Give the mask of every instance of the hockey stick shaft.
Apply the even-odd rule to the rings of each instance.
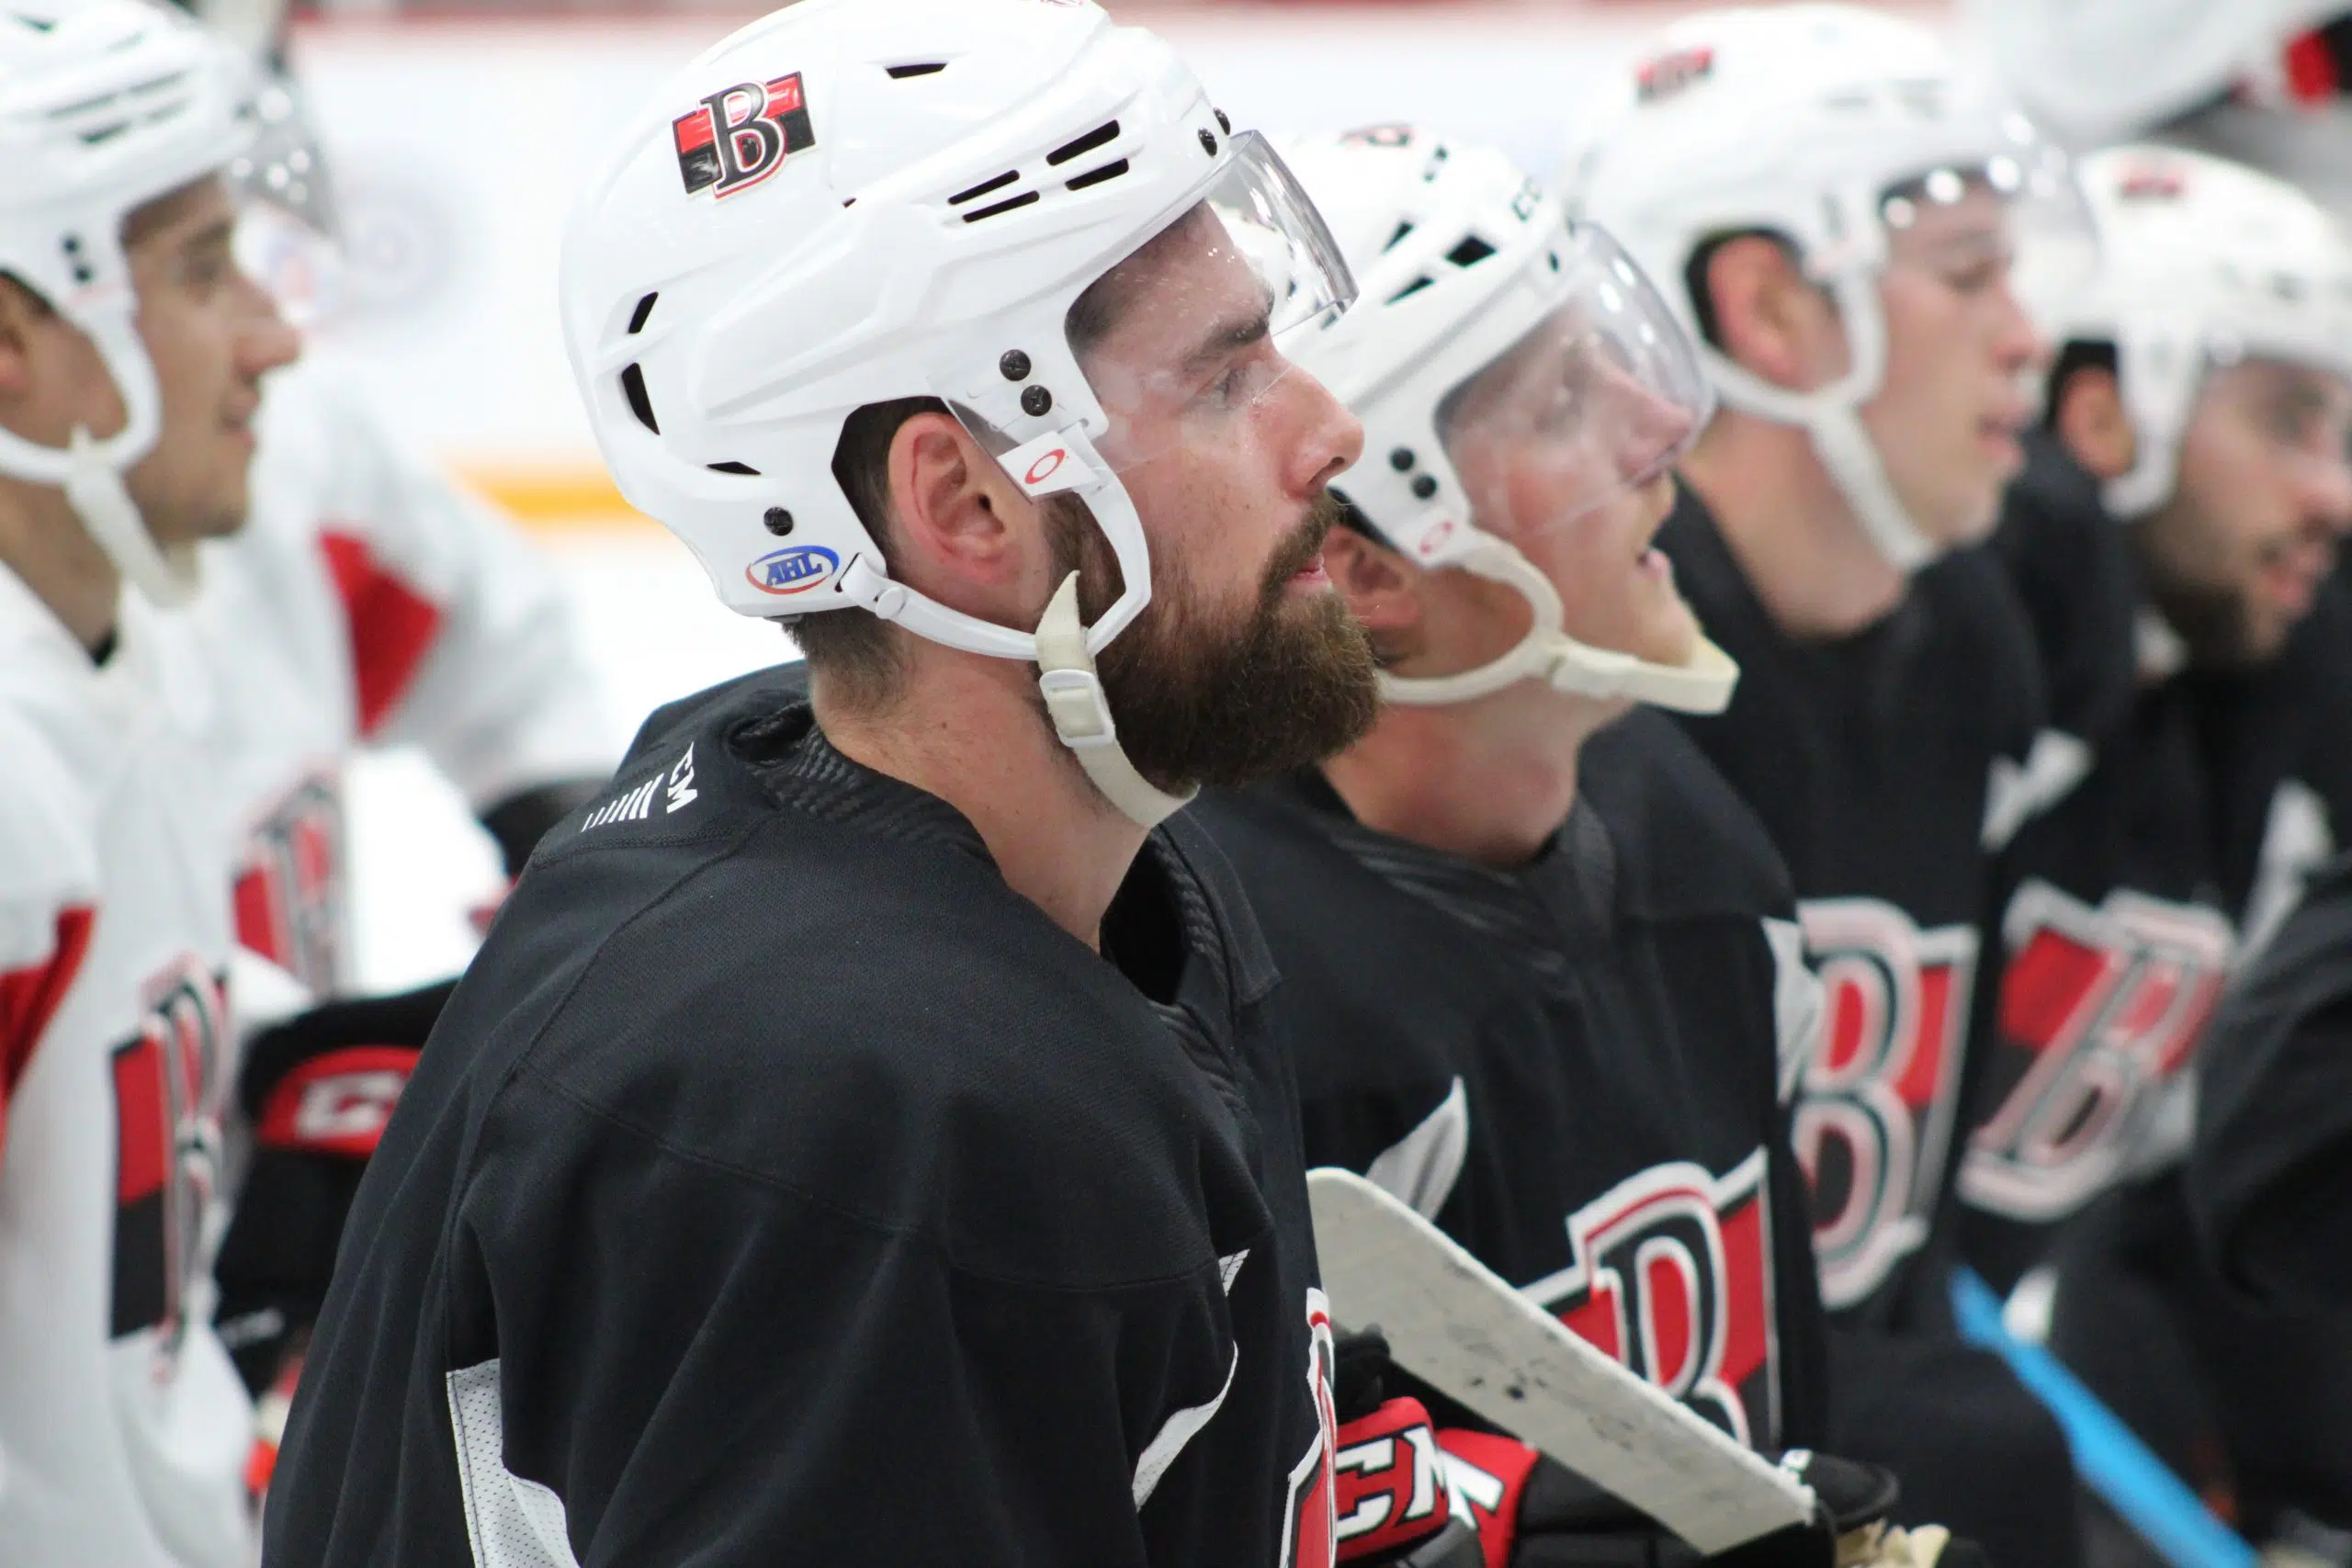
[[[2176,1568],[2255,1568],[2258,1558],[2249,1544],[2217,1518],[2142,1440],[2051,1352],[2015,1338],[2002,1321],[2000,1301],[1974,1270],[1963,1268],[1954,1271],[1951,1287],[1954,1311],[1962,1337],[2002,1357],[2018,1377],[2060,1423],[2084,1483]]]

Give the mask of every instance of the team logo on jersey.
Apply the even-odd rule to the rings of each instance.
[[[135,1036],[110,1054],[115,1106],[117,1187],[114,1224],[110,1336],[115,1339],[155,1328],[162,1355],[175,1355],[186,1330],[187,1295],[203,1265],[204,1221],[220,1182],[227,1011],[220,981],[190,957],[169,965],[145,987],[146,1009]]]
[[[1321,1567],[1333,1562],[1336,1540],[1335,1461],[1338,1425],[1334,1400],[1335,1341],[1328,1299],[1320,1289],[1309,1288],[1306,1293],[1306,1314],[1309,1331],[1306,1377],[1318,1427],[1307,1450],[1289,1474],[1283,1549],[1276,1561],[1286,1568]]]
[[[752,562],[745,570],[747,581],[763,592],[779,596],[796,595],[816,589],[830,580],[840,565],[836,552],[820,546],[800,546],[775,551]]]
[[[239,944],[290,973],[315,992],[334,989],[344,946],[344,819],[339,788],[332,773],[322,770],[303,779],[255,821],[248,831],[244,865],[232,888]]]
[[[673,119],[673,140],[686,194],[693,196],[707,190],[720,200],[763,182],[792,154],[814,146],[813,128],[805,102],[801,75],[797,73],[765,82],[739,84],[706,96],[696,108]]]
[[[1876,899],[1851,898],[1804,902],[1799,912],[1807,956],[1824,983],[1823,1026],[1816,1055],[1805,1069],[1795,1122],[1796,1151],[1813,1184],[1815,1240],[1824,1302],[1837,1309],[1868,1297],[1926,1238],[1940,1185],[1956,1104],[1977,945],[1973,929],[1957,926],[1922,931],[1898,908]]]
[[[1671,51],[1645,62],[1636,69],[1635,78],[1637,100],[1647,104],[1671,97],[1711,76],[1715,57],[1712,46],[1701,45]]]
[[[2169,162],[2147,162],[2131,164],[2120,172],[2116,190],[2119,198],[2134,202],[2168,202],[2179,200],[2186,193],[2186,178],[2180,164]]]
[[[1590,1343],[1749,1446],[1777,1439],[1777,1343],[1772,1314],[1770,1218],[1763,1187],[1766,1155],[1760,1147],[1720,1179],[1690,1161],[1665,1163],[1633,1177],[1568,1217],[1566,1224],[1573,1262],[1567,1269],[1525,1287],[1525,1292]]]
[[[2010,955],[2002,981],[1996,1057],[1987,1089],[1999,1108],[1971,1137],[1962,1168],[1962,1194],[1975,1205],[2029,1222],[2062,1218],[2101,1190],[2143,1145],[2197,1046],[2223,987],[2234,945],[2229,923],[2210,908],[2173,904],[2119,889],[2096,909],[2045,884],[2032,881],[2020,889],[2004,917],[2004,937]]]

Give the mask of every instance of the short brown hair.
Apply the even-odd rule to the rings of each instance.
[[[869,712],[889,704],[904,668],[891,628],[869,609],[853,606],[795,617],[788,626],[813,674],[821,675],[846,705]],[[832,473],[888,569],[893,517],[888,472],[889,449],[899,429],[916,414],[947,412],[944,402],[933,397],[914,397],[862,406],[845,420],[831,461]]]

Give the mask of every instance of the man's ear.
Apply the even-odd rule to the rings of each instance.
[[[0,402],[13,402],[27,396],[31,389],[34,331],[49,319],[48,308],[13,278],[0,275]]]
[[[1322,546],[1325,568],[1335,587],[1384,656],[1392,659],[1408,656],[1422,642],[1424,609],[1419,589],[1422,572],[1400,555],[1350,527],[1333,527]]]
[[[1036,546],[1042,539],[1036,505],[1016,489],[958,420],[944,412],[923,412],[907,419],[893,435],[887,463],[898,574],[913,583],[944,575],[947,581],[931,584],[956,598],[954,583],[988,589],[1013,585],[1042,558]]]
[[[1797,391],[1810,391],[1841,373],[1847,353],[1835,307],[1819,288],[1804,277],[1795,257],[1782,243],[1762,234],[1745,234],[1724,241],[1707,258],[1703,277],[1711,298],[1716,336],[1725,355],[1768,382]]]
[[[2064,445],[2078,463],[2102,481],[2111,481],[2130,472],[2137,459],[2137,437],[2123,405],[2117,376],[2100,366],[2086,366],[2070,372],[2060,389],[2053,424]]]

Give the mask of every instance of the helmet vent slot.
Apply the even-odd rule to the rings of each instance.
[[[1033,190],[1024,192],[1011,198],[963,215],[963,220],[968,224],[1020,208],[1038,202],[1040,197],[1038,193]]]
[[[1394,304],[1432,285],[1433,280],[1425,275],[1418,277],[1389,298],[1387,303]]]
[[[637,303],[627,330],[628,334],[635,335],[642,331],[655,306],[659,292],[649,292]]]
[[[887,74],[895,81],[921,77],[944,72],[946,67],[946,62],[924,62],[886,66]]]
[[[619,380],[633,414],[647,430],[658,435],[660,427],[654,414],[639,365],[632,362],[619,372]]]
[[[1396,230],[1383,247],[1384,254],[1398,245],[1415,231],[1415,225],[1409,220],[1399,221]]]
[[[1018,178],[1017,171],[1008,171],[950,197],[948,200],[950,206],[957,206],[1011,184]]]
[[[1067,183],[1066,188],[1073,192],[1116,178],[1129,172],[1128,160],[1122,159],[1074,177]]]
[[[15,18],[29,28],[39,32],[45,33],[53,30],[55,23],[50,19],[32,17],[15,12]]]
[[[1112,120],[1059,147],[1047,154],[1047,164],[1057,167],[1116,139],[1121,132],[1117,120]]]
[[[739,461],[730,460],[706,465],[710,471],[726,474],[751,477],[761,477],[761,471]]]
[[[1457,267],[1467,267],[1495,254],[1497,248],[1476,235],[1464,237],[1449,254],[1447,259]]]

